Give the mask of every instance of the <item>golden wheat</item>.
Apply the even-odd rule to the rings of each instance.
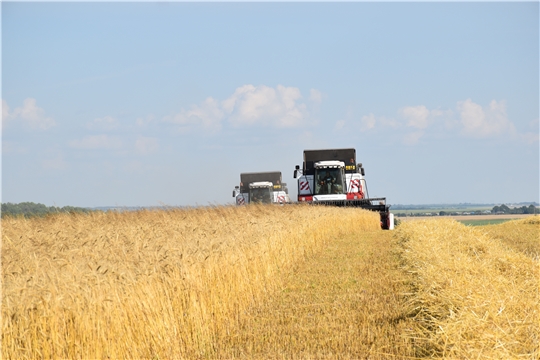
[[[2,314],[2,357],[16,359],[57,358],[215,358],[220,342],[237,331],[247,310],[261,305],[268,295],[280,288],[283,277],[302,260],[321,249],[330,239],[344,235],[351,229],[379,229],[378,214],[359,210],[299,206],[281,207],[269,206],[250,206],[242,208],[220,207],[163,211],[145,211],[122,213],[94,213],[86,215],[56,215],[45,218],[22,219],[8,218],[2,220],[2,269],[3,273]]]

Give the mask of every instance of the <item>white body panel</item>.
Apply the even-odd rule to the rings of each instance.
[[[247,193],[238,193],[236,196],[236,205],[242,206],[240,205],[245,205],[249,204],[249,194]]]
[[[288,194],[283,191],[274,191],[273,194],[273,201],[274,203],[283,204],[288,203],[290,202],[290,198]]]
[[[314,192],[314,176],[312,175],[308,175],[306,176],[302,175],[298,180],[298,194],[299,196],[304,195],[312,195]]]
[[[346,185],[347,193],[355,196],[359,199],[366,198],[366,191],[365,180],[360,173],[347,173],[345,179],[346,177]]]

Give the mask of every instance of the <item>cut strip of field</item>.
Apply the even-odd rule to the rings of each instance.
[[[358,231],[352,234],[335,239],[324,248],[291,273],[284,283],[284,288],[268,298],[263,307],[251,309],[239,333],[231,337],[231,345],[224,347],[235,352],[222,354],[224,358],[234,357],[266,359],[270,358],[297,359],[368,359],[406,358],[414,354],[413,340],[405,334],[411,332],[412,322],[407,316],[404,294],[409,290],[406,277],[400,269],[392,233],[380,231]]]
[[[483,231],[489,235],[489,236],[498,240],[510,247],[524,253],[537,259],[540,258],[540,216],[530,216],[524,219],[511,221],[495,226],[482,226],[479,230]]]
[[[539,272],[538,257],[527,256],[523,251],[516,251],[494,235],[501,231],[486,232],[486,228],[468,227],[449,219],[430,220],[406,222],[400,225],[396,234],[402,243],[404,263],[407,269],[414,277],[412,303],[415,309],[415,336],[418,340],[417,347],[421,356],[460,359],[538,359],[539,353]],[[523,232],[507,232],[507,242],[518,240],[521,234],[530,233],[530,229]],[[520,223],[530,220],[516,220],[516,222],[493,226],[493,228],[510,226],[518,229],[526,224]],[[531,224],[538,235],[540,222],[536,219],[531,219]]]

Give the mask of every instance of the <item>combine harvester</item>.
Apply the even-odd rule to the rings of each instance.
[[[290,203],[290,199],[288,194],[288,190],[285,183],[282,182],[282,176],[281,172],[275,171],[273,172],[265,172],[243,173],[240,174],[240,186],[236,186],[233,192],[233,197],[236,197],[236,205],[245,205],[251,203],[283,204]]]
[[[353,147],[345,149],[304,150],[304,159],[302,168],[297,164],[294,173],[294,178],[298,178],[298,202],[336,206],[348,206],[357,207],[380,212],[381,228],[393,230],[394,226],[394,219],[389,210],[390,206],[386,204],[386,198],[369,198],[364,169],[361,163],[356,164],[356,151]]]

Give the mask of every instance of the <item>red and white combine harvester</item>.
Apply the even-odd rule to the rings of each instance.
[[[394,229],[394,219],[389,210],[390,206],[386,204],[386,198],[369,198],[364,168],[361,163],[356,164],[356,151],[353,147],[345,149],[304,150],[304,159],[302,168],[297,164],[293,177],[298,179],[298,203],[302,202],[322,205],[359,207],[380,213],[381,225],[382,229]]]
[[[266,172],[242,173],[240,175],[240,186],[236,186],[233,192],[233,197],[235,197],[237,205],[245,205],[251,203],[264,203],[285,204],[290,202],[288,191],[285,183],[282,183],[282,174],[278,171]]]

